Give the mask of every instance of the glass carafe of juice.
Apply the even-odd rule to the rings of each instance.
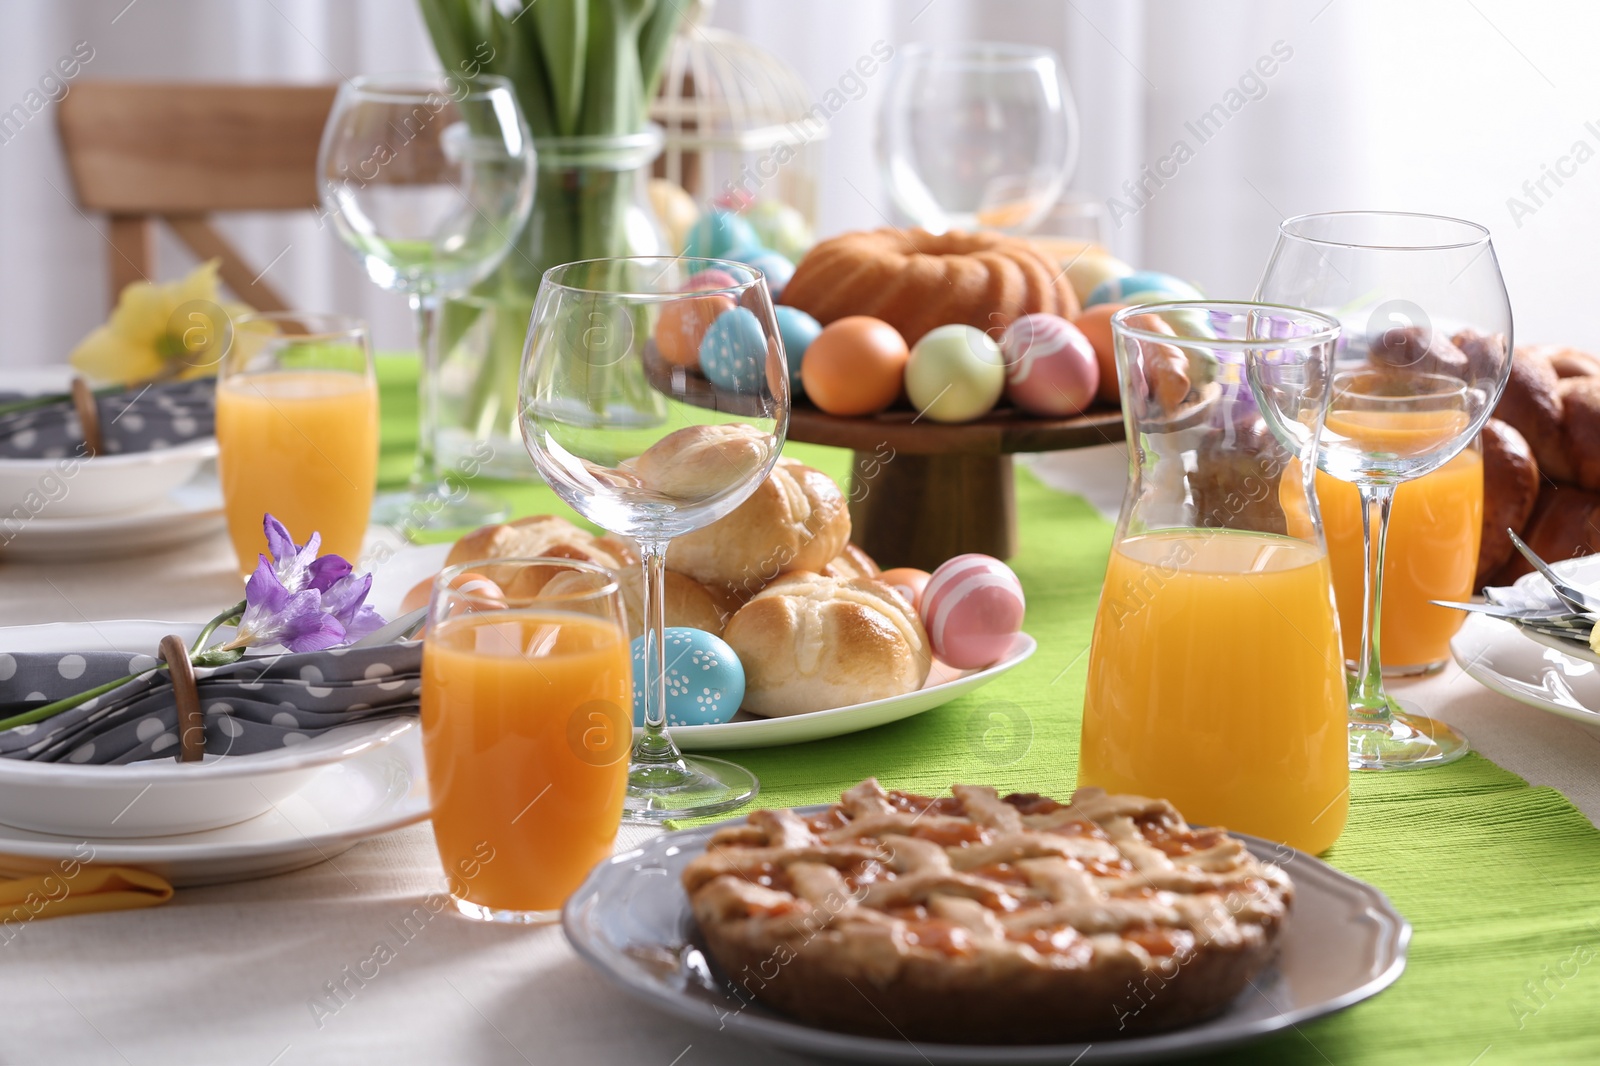
[[[1247,303],[1194,302],[1127,307],[1112,318],[1130,461],[1130,478],[1095,622],[1083,719],[1079,784],[1168,799],[1194,824],[1220,825],[1316,853],[1330,847],[1345,825],[1348,803],[1347,696],[1330,567],[1312,480],[1316,442],[1325,418],[1337,322],[1313,311]]]

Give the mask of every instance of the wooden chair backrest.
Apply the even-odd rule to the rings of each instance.
[[[292,211],[316,208],[318,201],[315,166],[321,133],[335,95],[335,86],[313,86],[83,81],[75,83],[58,108],[59,130],[80,207],[110,214],[111,303],[129,281],[155,277],[153,226],[160,219],[202,259],[220,258],[222,279],[239,298],[260,310],[288,309],[280,295],[205,218],[214,211]]]

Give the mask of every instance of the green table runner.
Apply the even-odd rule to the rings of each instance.
[[[1393,988],[1363,1005],[1233,1053],[1196,1061],[1304,1064],[1430,1063],[1488,1066],[1514,1062],[1569,1063],[1600,1061],[1600,834],[1558,791],[1534,787],[1476,754],[1447,767],[1410,773],[1353,776],[1350,823],[1326,860],[1384,890],[1415,927],[1407,972]],[[890,786],[940,793],[956,781],[1064,796],[1073,788],[1088,644],[1113,528],[1083,500],[1048,489],[1025,470],[1017,471],[1020,551],[1011,562],[1028,593],[1027,629],[1040,643],[1033,659],[975,693],[913,718],[859,734],[799,746],[725,752],[761,777],[763,804],[779,806],[830,801],[845,787],[871,774]],[[382,480],[389,486],[404,482],[415,440],[415,360],[386,356],[379,361],[383,417]],[[518,513],[557,513],[577,518],[544,486],[492,484],[514,502]],[[848,476],[849,452],[793,443],[785,450],[842,481]]]

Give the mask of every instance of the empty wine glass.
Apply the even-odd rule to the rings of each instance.
[[[1054,204],[1076,164],[1079,130],[1076,108],[1053,51],[1039,47],[993,42],[973,42],[948,45],[908,45],[900,47],[880,110],[877,147],[880,170],[896,207],[916,224],[936,233],[955,228],[986,228],[1015,233],[1029,232]]]
[[[408,531],[481,525],[505,517],[505,504],[481,494],[463,496],[442,484],[437,462],[437,311],[444,297],[461,294],[488,275],[505,257],[530,212],[534,182],[535,150],[509,81],[492,75],[397,74],[353,79],[340,87],[323,133],[317,167],[323,212],[378,286],[406,294],[416,318],[422,362],[419,384],[420,427],[416,460],[407,492],[379,496],[372,520]]]
[[[1342,333],[1333,368],[1332,398],[1317,457],[1320,474],[1357,485],[1363,506],[1363,547],[1367,561],[1360,658],[1349,685],[1351,705],[1350,762],[1353,769],[1398,769],[1449,762],[1468,751],[1467,739],[1448,725],[1402,710],[1384,690],[1380,653],[1380,624],[1386,539],[1395,487],[1440,469],[1473,441],[1495,407],[1511,369],[1512,311],[1487,229],[1476,224],[1442,216],[1394,212],[1358,211],[1304,215],[1284,221],[1256,298],[1320,310],[1341,321]]]
[[[732,512],[768,476],[785,439],[790,405],[788,372],[766,281],[760,272],[738,263],[710,259],[643,257],[592,260],[555,267],[545,273],[536,300],[524,354],[520,400],[523,437],[537,468],[558,495],[595,525],[638,542],[644,572],[645,718],[633,751],[626,808],[629,820],[653,822],[729,810],[755,796],[759,786],[753,774],[723,759],[682,756],[666,730],[663,594],[668,542],[675,536],[700,528]],[[716,385],[694,368],[699,360]]]

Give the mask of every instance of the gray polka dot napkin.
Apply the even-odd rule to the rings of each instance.
[[[207,755],[247,755],[298,744],[328,729],[374,718],[418,713],[422,642],[412,641],[358,648],[338,648],[312,653],[249,656],[228,666],[195,669],[204,719]],[[177,756],[177,714],[166,673],[163,669],[43,721],[0,731],[0,758],[114,764]],[[0,654],[0,716],[8,717],[55,700],[68,697],[153,665],[152,656],[114,652]]]
[[[158,450],[215,434],[214,380],[204,379],[152,385],[96,398],[107,454]],[[0,459],[55,459],[77,454],[84,435],[70,398],[46,406],[3,413],[5,405],[30,398],[24,394],[0,393]]]

